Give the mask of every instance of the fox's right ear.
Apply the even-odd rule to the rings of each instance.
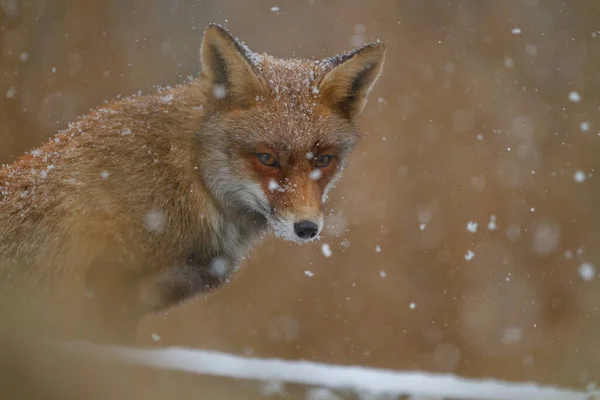
[[[210,86],[210,94],[221,104],[237,107],[247,108],[256,102],[256,96],[264,86],[256,65],[251,58],[256,56],[244,45],[224,28],[216,24],[210,24],[205,31],[201,49],[201,57],[202,73]]]

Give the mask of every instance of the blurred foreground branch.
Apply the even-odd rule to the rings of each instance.
[[[598,394],[586,393],[551,387],[544,387],[529,383],[510,383],[493,380],[470,380],[451,375],[440,375],[417,372],[403,372],[354,366],[327,365],[314,362],[251,358],[216,352],[181,348],[141,349],[101,346],[82,342],[59,344],[64,350],[99,360],[118,360],[126,364],[221,377],[269,382],[273,385],[288,383],[338,390],[377,397],[394,398],[398,396],[426,396],[437,399],[448,398],[459,399],[506,400],[523,399],[536,400],[580,400],[597,398]]]

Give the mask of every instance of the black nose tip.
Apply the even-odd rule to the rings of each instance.
[[[294,228],[295,232],[299,238],[304,239],[314,238],[317,234],[318,230],[318,227],[314,222],[304,220],[294,224]]]

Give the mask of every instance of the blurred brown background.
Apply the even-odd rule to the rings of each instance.
[[[207,299],[201,298],[163,316],[148,318],[139,329],[140,345],[181,345],[258,356],[440,372],[586,387],[600,378],[600,214],[597,209],[600,136],[599,100],[600,4],[594,0],[573,2],[532,0],[508,1],[279,0],[275,1],[93,0],[52,1],[0,0],[0,163],[8,163],[37,146],[79,115],[111,98],[182,82],[186,76],[198,74],[201,33],[209,21],[223,23],[254,50],[284,57],[324,57],[379,38],[389,44],[383,76],[372,93],[368,108],[360,122],[365,137],[331,198],[329,225],[320,242],[300,247],[271,239],[258,248],[228,286]],[[330,244],[331,257],[323,256],[321,244]]]

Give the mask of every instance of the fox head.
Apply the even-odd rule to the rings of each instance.
[[[340,176],[349,153],[355,147],[358,137],[355,121],[364,108],[367,95],[380,73],[385,55],[385,44],[372,43],[350,52],[322,60],[287,60],[256,54],[218,25],[210,25],[205,32],[201,50],[202,71],[197,83],[203,92],[205,117],[199,135],[202,149],[201,168],[205,182],[218,201],[257,214],[272,227],[277,236],[296,242],[305,242],[317,237],[324,225],[324,203],[329,191]]]

